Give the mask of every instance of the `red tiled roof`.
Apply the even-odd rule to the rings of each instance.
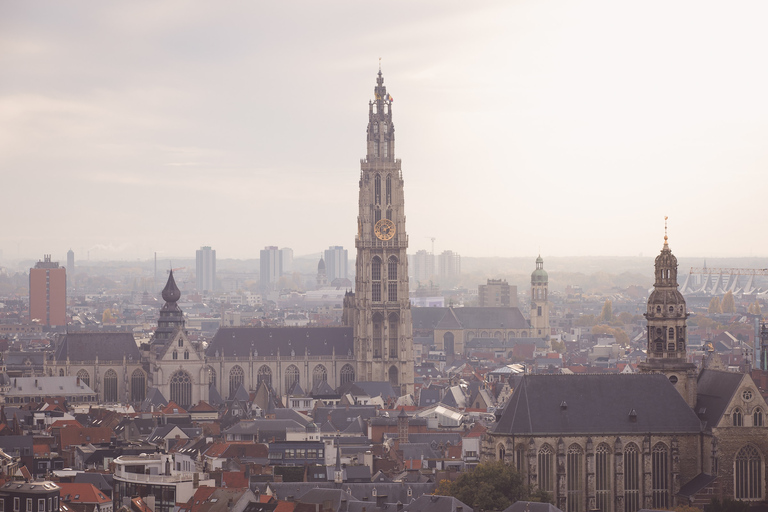
[[[33,451],[34,457],[39,458],[46,457],[50,457],[50,446],[46,444],[33,444]]]
[[[179,405],[174,402],[175,401],[170,401],[165,407],[160,410],[164,414],[184,414],[188,412]]]
[[[93,503],[100,504],[108,503],[112,501],[91,483],[66,483],[62,482],[57,484],[61,488],[60,492],[61,500],[65,502],[91,504]]]
[[[60,428],[67,427],[77,427],[81,428],[84,426],[76,420],[72,419],[73,420],[57,420],[50,425],[50,429]]]
[[[60,444],[61,450],[74,445],[78,445],[86,443],[105,443],[110,441],[111,437],[114,433],[109,427],[69,427],[59,429]]]
[[[190,409],[189,412],[217,412],[217,409],[212,406],[205,401],[201,401]]]
[[[222,472],[222,487],[233,488],[249,488],[249,483],[248,479],[243,472]]]

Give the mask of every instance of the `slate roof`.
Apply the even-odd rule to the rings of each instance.
[[[140,407],[140,412],[150,412],[154,409],[159,409],[167,405],[168,402],[157,387],[152,387],[147,390],[147,394],[145,399],[142,403]]]
[[[47,377],[42,376],[38,377],[17,377],[13,378],[11,387],[7,392],[7,396],[23,395],[56,396],[66,396],[91,395],[96,393],[89,386],[75,376],[54,377],[50,376]]]
[[[98,357],[99,361],[121,361],[125,358],[136,362],[140,361],[141,355],[132,333],[100,332],[74,332],[65,334],[55,349],[55,357],[57,361],[66,361],[68,357],[70,362],[91,361]]]
[[[342,510],[341,505],[342,501],[346,502],[357,501],[353,496],[342,490],[329,488],[313,488],[302,495],[298,501],[299,503],[323,505],[324,511],[330,503],[330,510],[337,511]]]
[[[216,388],[212,383],[209,388],[209,403],[213,406],[218,408],[225,403],[225,402]]]
[[[246,356],[254,351],[263,356],[277,356],[278,347],[282,356],[290,356],[292,350],[296,356],[304,356],[306,350],[313,356],[332,355],[334,347],[337,355],[354,354],[352,328],[344,327],[222,327],[216,333],[206,350],[206,355],[210,357],[219,354],[219,356]]]
[[[398,502],[405,503],[412,501],[413,497],[432,493],[437,487],[437,483],[432,482],[420,483],[406,483],[396,482],[388,483],[376,481],[375,483],[342,483],[342,490],[352,495],[357,500],[366,502],[369,508],[376,502],[376,497],[372,493],[375,488],[377,495],[386,495],[388,504]],[[282,500],[290,496],[297,498],[313,488],[327,489],[337,487],[333,482],[271,482],[258,485],[263,494],[268,487],[277,492],[278,497]],[[409,487],[412,495],[408,496]]]
[[[418,407],[426,407],[438,403],[440,400],[440,389],[435,387],[429,387],[427,388],[422,388],[420,391]]]
[[[448,496],[430,495],[423,495],[412,502],[405,506],[404,511],[408,512],[412,511],[425,512],[456,512],[458,508],[464,512],[473,512],[473,509],[462,502],[453,497]]]
[[[412,325],[414,330],[420,329],[425,330],[434,330],[449,308],[446,307],[411,307]]]
[[[399,398],[400,395],[396,392],[391,383],[379,381],[360,381],[358,382],[351,382],[344,385],[339,388],[340,394],[366,395],[373,398],[381,396],[385,401],[390,398]]]
[[[687,498],[691,498],[715,481],[717,477],[709,474],[701,473],[690,481],[683,485],[677,495],[678,496],[682,496]]]
[[[705,428],[709,430],[718,424],[742,381],[743,377],[741,373],[704,369],[699,374],[697,385],[697,401],[694,410],[705,423]]]
[[[676,432],[701,433],[701,423],[693,411],[663,374],[589,374],[584,375],[525,375],[517,386],[493,432],[497,434],[544,434],[549,435],[572,434],[656,432],[671,433]]]
[[[549,503],[522,501],[518,501],[506,508],[503,512],[562,512],[560,509]]]
[[[224,434],[230,435],[233,434],[250,434],[254,435],[259,431],[284,431],[289,428],[294,429],[302,429],[305,427],[294,420],[266,419],[257,419],[255,420],[245,420],[241,421],[224,431]]]
[[[375,406],[351,406],[347,407],[318,407],[315,412],[315,421],[321,423],[321,431],[325,431],[323,429],[328,420],[330,414],[330,421],[335,428],[332,430],[344,430],[349,427],[352,422],[356,421],[358,416],[365,420],[377,416],[377,410]]]
[[[235,391],[231,399],[237,400],[245,402],[250,402],[251,400],[249,393],[245,389],[242,382]]]

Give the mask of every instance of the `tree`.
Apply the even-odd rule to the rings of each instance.
[[[596,323],[596,319],[594,315],[588,315],[583,315],[577,318],[574,324],[578,327],[585,327],[594,326]]]
[[[708,312],[710,315],[723,313],[722,312],[721,304],[719,298],[715,296],[710,301],[708,308]]]
[[[566,348],[565,343],[562,341],[552,340],[551,342],[552,350],[561,354],[565,354]]]
[[[612,304],[611,299],[607,299],[605,302],[601,313],[600,320],[607,323],[613,321]]]
[[[723,313],[735,313],[736,311],[735,302],[732,291],[728,291],[723,298],[721,304],[721,308]]]
[[[546,493],[534,492],[525,484],[522,476],[510,465],[502,461],[490,461],[479,464],[474,470],[462,474],[453,482],[442,480],[434,494],[453,496],[475,510],[503,510],[516,501],[536,499],[540,501],[550,501],[551,497]]]
[[[592,328],[592,334],[607,334],[612,336],[615,338],[616,342],[623,346],[629,345],[629,336],[624,330],[606,325],[600,324],[602,325],[597,325]]]
[[[761,308],[758,300],[756,299],[754,303],[749,305],[748,312],[750,314],[760,316],[762,315]]]

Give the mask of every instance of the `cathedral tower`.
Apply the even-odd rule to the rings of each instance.
[[[678,264],[668,245],[668,239],[665,232],[663,249],[655,261],[655,278],[654,289],[648,299],[646,316],[647,322],[647,361],[639,365],[641,371],[647,373],[660,373],[665,374],[690,406],[694,408],[696,401],[696,390],[697,370],[695,364],[687,362],[686,353],[687,334],[686,329],[686,320],[688,316],[685,299],[678,289],[677,274]]]
[[[548,300],[548,274],[543,268],[543,260],[539,254],[536,260],[536,268],[531,276],[531,303],[530,320],[532,331],[532,335],[536,337],[545,337],[549,339],[550,330]]]
[[[414,368],[412,326],[409,295],[406,248],[408,241],[405,229],[403,182],[400,160],[394,157],[394,127],[392,121],[392,97],[388,94],[379,69],[373,101],[369,102],[369,121],[367,131],[367,155],[362,161],[359,185],[359,202],[355,294],[350,302],[351,310],[347,318],[353,327],[357,366],[356,379],[363,381],[386,381],[401,386],[401,393],[412,393],[414,389]]]

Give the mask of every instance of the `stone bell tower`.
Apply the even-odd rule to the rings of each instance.
[[[647,322],[647,359],[638,366],[643,373],[660,373],[665,374],[690,406],[694,408],[696,401],[697,368],[695,364],[687,362],[686,348],[687,344],[686,320],[688,316],[685,299],[678,289],[677,275],[678,267],[677,260],[669,248],[665,225],[664,246],[655,261],[655,278],[654,289],[648,299],[646,316]]]
[[[367,130],[367,153],[361,164],[356,244],[357,251],[355,293],[349,302],[347,320],[352,325],[357,363],[356,379],[363,381],[387,381],[401,387],[401,393],[412,393],[414,389],[414,367],[412,326],[409,293],[406,250],[408,242],[405,226],[403,182],[400,159],[395,159],[395,140],[392,119],[392,96],[388,95],[380,69],[374,91],[374,100],[369,102],[369,120]]]

